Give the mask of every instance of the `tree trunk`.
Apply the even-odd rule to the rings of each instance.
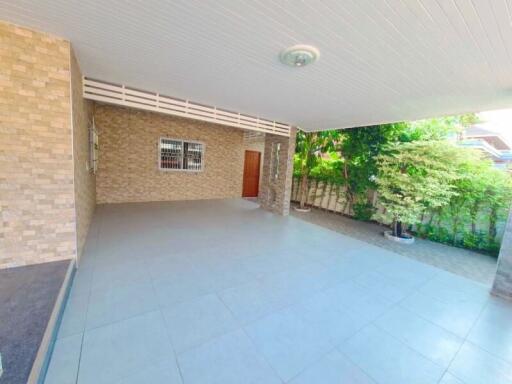
[[[470,210],[471,222],[471,231],[473,235],[476,235],[477,229],[477,220],[479,208],[479,202],[475,202],[472,206]]]
[[[329,210],[330,204],[331,204],[333,188],[333,183],[330,183],[329,186],[329,191],[327,205],[326,209]]]
[[[435,216],[435,214],[433,211],[430,215],[429,222],[428,221],[429,228],[432,224],[433,220]]]
[[[311,202],[311,206],[316,207],[315,202],[316,204],[316,195],[318,192],[318,179],[316,179],[315,182],[315,189],[313,191],[313,201]]]
[[[334,207],[334,212],[337,212],[337,206],[339,202],[340,189],[340,185],[338,183],[336,186],[336,192],[335,196],[336,196]]]
[[[495,240],[497,233],[496,225],[497,221],[497,208],[495,207],[491,207],[491,209],[489,217],[489,229],[488,231],[489,243],[493,243]]]
[[[308,189],[308,176],[309,175],[305,174],[302,177],[300,187],[300,209],[305,209],[306,199],[307,201]]]
[[[402,237],[403,233],[402,222],[397,220],[394,220],[392,224],[392,235],[395,237]]]
[[[320,203],[319,205],[322,210],[323,208],[323,202],[325,198],[325,195],[327,187],[327,182],[323,181],[323,186],[322,190]]]
[[[454,216],[454,218],[452,221],[452,244],[455,245],[456,243],[457,236],[458,232],[459,220],[458,216]]]

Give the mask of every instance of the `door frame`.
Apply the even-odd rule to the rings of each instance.
[[[259,151],[246,149],[248,150],[244,150],[244,166],[243,170],[242,189],[242,197],[258,197],[259,195],[259,190],[261,174],[261,157],[262,153]],[[246,163],[246,156],[247,152],[257,153],[258,155],[258,177],[256,183],[256,196],[245,196],[245,191],[244,187],[245,181],[246,167],[245,169]]]

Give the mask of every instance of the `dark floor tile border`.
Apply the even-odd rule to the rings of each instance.
[[[76,268],[75,265],[75,260],[71,260],[68,267],[65,277],[56,300],[49,320],[42,339],[28,379],[26,384],[43,384],[46,374],[62,318],[63,313],[69,294]]]

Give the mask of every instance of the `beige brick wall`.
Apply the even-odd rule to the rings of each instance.
[[[131,109],[97,104],[95,108],[95,121],[99,136],[99,161],[96,181],[97,203],[107,203],[220,198],[240,197],[242,189],[244,146],[242,130],[198,121]],[[204,172],[159,171],[158,166],[158,143],[160,137],[166,137],[202,141],[205,145]]]
[[[1,211],[0,242],[0,267],[8,267],[69,258],[75,255],[75,218],[74,208],[71,117],[70,98],[70,46],[67,41],[48,35],[0,22],[0,204]]]
[[[95,185],[95,176],[89,168],[89,126],[92,120],[92,104],[89,100],[84,100],[82,94],[82,75],[79,64],[76,59],[73,51],[71,48],[71,71],[72,103],[73,139],[74,186],[75,199],[76,221],[77,253],[79,257],[82,253],[88,231],[95,207],[96,202]]]

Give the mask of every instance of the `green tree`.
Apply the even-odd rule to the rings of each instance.
[[[321,158],[321,154],[333,149],[335,141],[337,140],[339,135],[338,131],[308,132],[299,131],[297,134],[295,165],[298,170],[298,175],[300,178],[300,208],[304,210],[308,191],[308,183],[310,174],[313,168],[318,165]]]
[[[488,171],[489,173],[488,178],[493,181],[487,184],[486,193],[486,198],[489,208],[489,218],[488,243],[491,248],[495,245],[497,232],[497,223],[500,218],[505,218],[510,207],[510,203],[512,199],[512,183],[510,175],[507,173],[498,169],[493,168]]]
[[[457,237],[460,231],[460,226],[469,219],[472,224],[472,234],[476,236],[476,226],[478,213],[485,198],[487,186],[489,182],[488,176],[488,170],[491,170],[493,166],[491,162],[484,159],[480,151],[463,148],[458,148],[459,156],[451,160],[450,164],[459,177],[454,181],[453,186],[455,193],[450,200],[445,213],[451,222],[451,231],[452,237],[451,241],[453,245],[457,245]]]
[[[451,136],[459,133],[466,127],[479,121],[475,113],[469,113],[469,114],[427,119],[419,120],[405,123],[398,137],[399,141],[406,142],[422,140],[443,140]]]
[[[418,141],[405,143],[393,143],[387,146],[385,153],[378,156],[377,160],[379,172],[376,180],[380,202],[386,210],[379,216],[384,222],[391,223],[394,236],[402,237],[402,224],[415,224],[419,222],[423,213],[429,208],[433,209],[447,205],[454,194],[453,182],[459,178],[450,164],[460,156],[460,149],[444,141]]]
[[[340,163],[348,208],[349,213],[355,204],[359,208],[363,208],[371,206],[371,202],[366,201],[368,197],[368,190],[376,187],[374,179],[377,174],[377,163],[376,158],[382,151],[386,144],[397,139],[398,135],[405,129],[405,123],[398,123],[394,124],[390,124],[353,128],[340,131],[340,139],[336,146],[336,149],[340,155],[341,159]]]

